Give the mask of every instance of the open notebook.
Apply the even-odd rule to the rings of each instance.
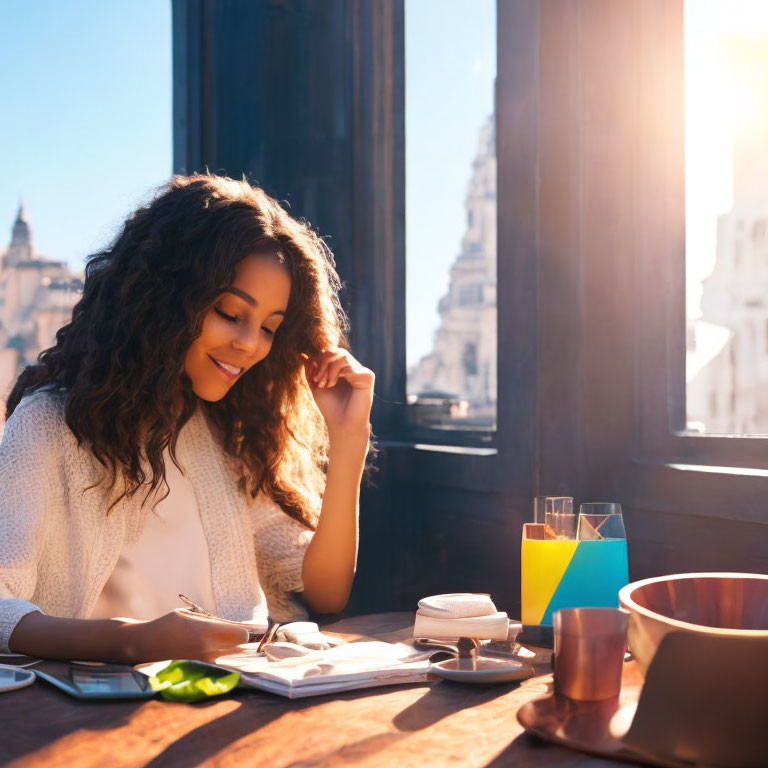
[[[371,687],[426,681],[431,657],[435,652],[417,650],[409,643],[388,643],[380,641],[355,641],[334,647],[276,661],[269,661],[265,654],[255,652],[256,644],[244,645],[239,653],[217,658],[215,665],[238,671],[241,675],[239,687],[260,689],[292,699]],[[169,662],[159,662],[140,669],[145,674],[155,674]]]

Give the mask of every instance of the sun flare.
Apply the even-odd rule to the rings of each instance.
[[[734,160],[735,144],[749,142],[750,135],[760,131],[766,115],[766,74],[768,70],[768,3],[763,0],[686,0],[685,7],[686,227],[687,309],[689,317],[700,317],[701,281],[711,273],[715,263],[716,251],[717,219],[734,206]]]

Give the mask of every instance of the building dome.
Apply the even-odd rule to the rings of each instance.
[[[5,261],[6,266],[14,265],[24,262],[32,260],[34,253],[32,242],[31,228],[27,219],[23,203],[21,201],[18,211],[16,219],[13,225],[11,242],[7,250]]]
[[[23,202],[21,202],[19,208],[16,219],[13,226],[12,235],[11,246],[16,246],[29,247],[31,244],[31,231],[24,207]]]

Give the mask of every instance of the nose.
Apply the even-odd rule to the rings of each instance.
[[[232,348],[252,359],[260,360],[266,355],[267,351],[266,346],[263,341],[259,328],[255,328],[248,324],[242,324],[232,339]]]

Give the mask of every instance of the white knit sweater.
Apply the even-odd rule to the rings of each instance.
[[[34,610],[61,617],[88,618],[125,544],[138,539],[149,511],[141,490],[106,514],[111,498],[103,483],[89,490],[103,475],[103,469],[88,448],[78,446],[75,437],[64,421],[64,394],[49,389],[25,396],[7,422],[0,447],[0,652],[7,652],[9,637],[21,617]],[[252,502],[238,489],[232,460],[221,450],[200,407],[179,434],[176,457],[192,483],[209,549],[213,592],[216,604],[210,608],[224,618],[247,621],[264,619],[267,613],[278,622],[307,616],[294,594],[302,590],[301,570],[306,547],[313,534],[283,513],[275,503],[262,495]]]

